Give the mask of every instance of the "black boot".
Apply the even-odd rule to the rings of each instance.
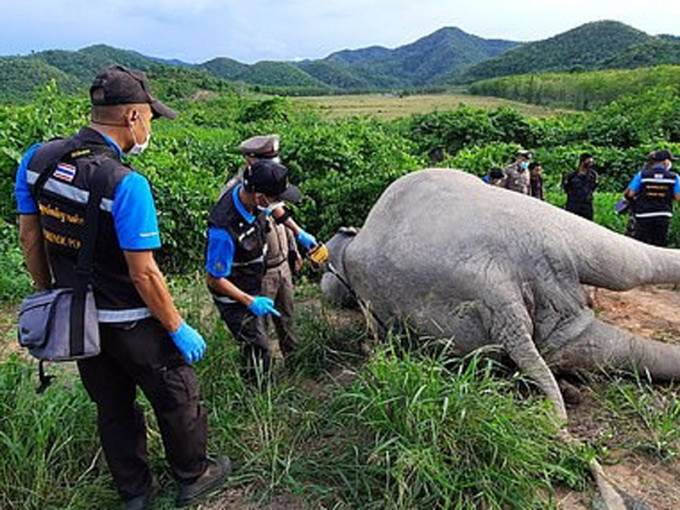
[[[145,493],[128,500],[124,501],[124,510],[151,510],[153,500],[159,490],[159,485],[157,479],[153,477],[151,486],[149,488]]]
[[[191,483],[185,483],[180,485],[175,505],[179,508],[193,505],[222,487],[231,471],[231,461],[226,457],[214,459],[208,457],[208,466],[203,474]]]

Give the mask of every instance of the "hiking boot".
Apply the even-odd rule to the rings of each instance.
[[[194,504],[220,489],[225,482],[231,471],[231,463],[230,459],[225,457],[215,459],[207,458],[208,466],[203,474],[196,479],[193,483],[184,483],[180,485],[175,503],[177,508],[186,507]]]
[[[151,485],[147,491],[143,494],[128,500],[124,501],[124,510],[151,510],[153,500],[159,490],[159,485],[157,479],[154,477]]]

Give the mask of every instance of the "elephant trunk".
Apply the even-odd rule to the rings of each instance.
[[[637,371],[648,374],[655,380],[680,380],[680,346],[673,345],[636,336],[594,319],[590,325],[578,337],[547,355],[546,359],[553,370],[565,372],[591,371],[599,369]]]

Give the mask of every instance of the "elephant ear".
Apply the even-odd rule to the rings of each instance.
[[[356,227],[340,227],[337,232],[337,234],[338,234],[350,237],[356,236],[359,233],[360,229]]]

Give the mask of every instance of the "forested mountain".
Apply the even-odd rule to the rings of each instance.
[[[443,78],[457,73],[462,69],[499,55],[516,46],[518,43],[502,40],[488,40],[467,33],[458,28],[443,28],[410,44],[391,50],[377,46],[358,50],[344,50],[330,55],[324,60],[347,64],[349,70],[363,74],[371,73],[379,76],[390,76],[398,79],[406,86],[420,86],[432,84]]]
[[[271,88],[283,92],[302,91],[324,93],[339,91],[376,91],[411,89],[472,82],[495,77],[523,74],[553,72],[575,72],[601,69],[650,67],[662,64],[680,64],[680,38],[672,35],[652,36],[616,21],[603,21],[586,24],[545,40],[523,44],[499,39],[486,39],[469,34],[458,28],[443,28],[412,43],[393,49],[377,46],[335,52],[323,59],[292,62],[264,61],[249,65],[223,56],[198,64],[189,64],[179,60],[149,57],[135,51],[114,48],[104,45],[90,46],[77,51],[54,50],[35,52],[23,57],[0,57],[0,99],[21,99],[29,97],[34,86],[54,79],[60,88],[68,91],[85,88],[99,70],[115,63],[146,71],[163,79],[185,79],[190,86],[168,85],[165,90],[175,90],[174,94],[205,85],[211,90],[227,87],[221,80]]]
[[[650,66],[665,63],[680,63],[677,51],[673,49],[677,43],[671,40],[652,36],[624,24],[613,21],[600,21],[586,24],[548,39],[525,44],[497,57],[473,66],[454,79],[461,82],[470,82],[502,76],[548,72],[593,70],[618,67],[637,67],[634,61],[639,60],[641,65]]]

